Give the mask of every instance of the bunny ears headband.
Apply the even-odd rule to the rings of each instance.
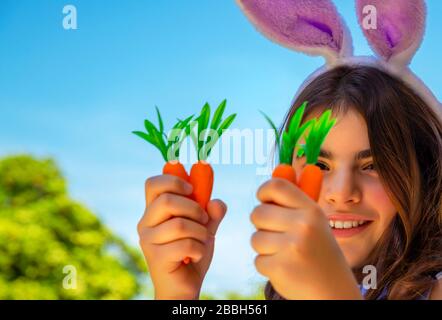
[[[236,0],[242,10],[259,31],[271,40],[290,49],[314,56],[324,56],[326,64],[309,76],[300,88],[298,92],[302,90],[312,80],[320,74],[338,65],[351,65],[358,64],[374,66],[405,81],[442,119],[442,105],[420,79],[410,70],[408,66],[421,43],[424,35],[426,15],[426,7],[423,0],[355,0],[359,23],[370,45],[377,57],[353,56],[353,51],[351,35],[331,0]],[[376,9],[376,21],[375,28],[366,25],[364,10]]]

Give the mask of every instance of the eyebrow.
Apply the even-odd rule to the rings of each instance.
[[[366,159],[372,157],[372,154],[370,149],[366,149],[357,153],[355,157],[356,160],[361,160]],[[323,149],[321,149],[318,156],[332,160],[333,159],[333,155],[330,151]]]

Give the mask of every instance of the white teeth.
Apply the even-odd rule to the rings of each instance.
[[[343,221],[333,220],[329,220],[329,223],[330,227],[338,229],[348,229],[357,227],[365,223],[367,222],[362,220],[358,221],[354,220],[350,221]]]
[[[335,221],[335,228],[342,229],[343,227],[343,221]]]
[[[345,221],[343,225],[343,227],[349,229],[347,228],[352,228],[352,221]]]

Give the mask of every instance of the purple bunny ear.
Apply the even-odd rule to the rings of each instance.
[[[350,34],[332,2],[328,0],[237,0],[237,2],[245,14],[256,27],[261,32],[270,39],[288,48],[311,55],[320,55],[325,57],[328,63],[331,63],[338,58],[352,55],[352,46]]]
[[[426,8],[423,0],[356,0],[356,6],[359,23],[372,48],[378,56],[389,62],[401,65],[408,65],[420,45],[422,41],[425,28]],[[374,21],[369,22],[369,15],[373,15]]]

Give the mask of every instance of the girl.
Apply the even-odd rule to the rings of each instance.
[[[256,262],[257,270],[270,279],[265,291],[267,299],[294,298],[314,298],[319,299],[356,298],[360,296],[355,279],[362,284],[364,266],[373,266],[376,273],[376,289],[359,288],[367,299],[384,298],[393,299],[442,298],[442,280],[437,281],[437,274],[442,275],[442,200],[442,123],[428,106],[401,81],[375,68],[366,66],[352,67],[337,67],[321,75],[306,87],[295,101],[288,115],[287,121],[303,101],[309,101],[305,114],[314,116],[326,107],[331,108],[338,120],[325,140],[317,165],[323,170],[324,179],[318,204],[306,197],[298,188],[283,180],[272,179],[259,188],[257,197],[264,203],[253,210],[251,218],[258,231],[252,236],[252,244],[258,255]],[[305,159],[300,157],[292,162],[299,177]]]
[[[351,54],[351,38],[330,0],[303,1],[265,0],[242,0],[238,3],[257,28],[273,40],[295,50],[325,56],[327,64],[307,79],[298,92],[286,119],[285,125],[303,101],[308,101],[305,121],[330,107],[338,120],[324,142],[317,165],[323,170],[324,178],[318,203],[312,201],[296,186],[280,179],[271,179],[258,188],[257,196],[261,203],[249,216],[257,231],[252,235],[251,244],[258,255],[255,260],[256,270],[269,279],[265,291],[266,299],[442,299],[442,280],[437,280],[442,270],[442,124],[439,104],[431,93],[407,67],[422,38],[423,32],[421,14],[424,10],[423,2],[357,0],[358,13],[366,3],[377,6],[379,25],[374,34],[364,30],[379,59],[355,59]],[[226,212],[226,206],[221,200],[212,200],[205,211],[187,197],[192,191],[191,185],[176,177],[165,175],[148,179],[146,183],[146,211],[138,226],[141,246],[149,267],[157,299],[197,299],[205,275],[212,259],[216,231]],[[295,157],[293,165],[299,176],[305,160]],[[363,285],[368,269],[372,277],[370,289]],[[399,7],[401,14],[399,18],[389,15],[391,10]],[[190,257],[193,263],[186,265],[181,262],[186,257]]]

